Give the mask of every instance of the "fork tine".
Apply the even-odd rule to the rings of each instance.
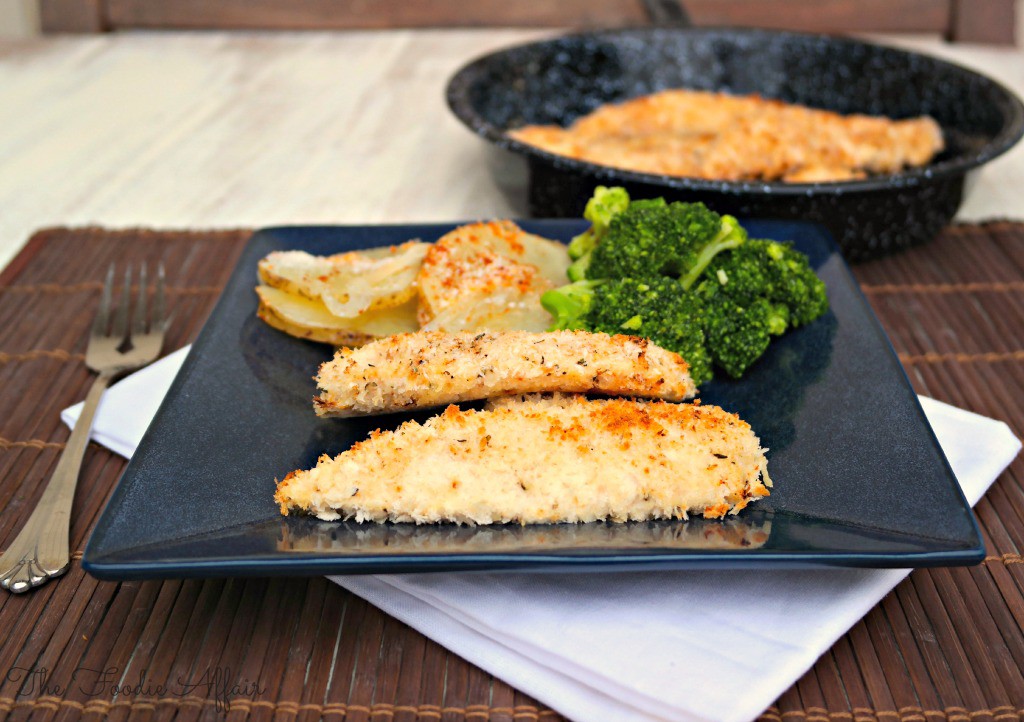
[[[129,265],[125,271],[124,282],[121,301],[116,311],[111,332],[111,337],[119,339],[126,337],[128,329],[128,318],[131,299],[131,268]]]
[[[140,265],[139,276],[139,292],[133,314],[132,331],[132,335],[143,335],[146,331],[147,309],[147,266],[145,262]]]
[[[115,268],[113,262],[108,269],[101,295],[100,304],[94,320],[91,333],[95,336],[105,336],[109,320],[109,313],[112,297],[112,291]]]
[[[150,327],[154,332],[158,330],[161,332],[165,331],[169,323],[166,317],[165,288],[165,270],[162,262],[159,262],[157,270],[157,278],[154,299],[154,312]]]

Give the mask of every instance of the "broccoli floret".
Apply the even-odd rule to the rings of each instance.
[[[770,299],[787,307],[794,327],[806,324],[823,315],[829,307],[825,285],[810,266],[806,256],[792,248],[790,244],[764,240],[765,252],[772,260],[769,269],[771,290],[769,294]]]
[[[810,267],[806,256],[792,248],[790,244],[774,241],[752,239],[729,253],[720,255],[709,265],[705,277],[699,285],[698,291],[706,298],[712,293],[722,292],[744,303],[750,303],[754,298],[763,297],[786,310],[786,327],[803,325],[821,316],[829,308],[824,284]]]
[[[707,267],[721,251],[736,248],[744,244],[747,239],[747,233],[739,224],[736,218],[729,215],[721,216],[721,226],[716,236],[704,245],[696,259],[681,279],[684,288],[690,289]]]
[[[710,264],[704,277],[695,290],[706,298],[721,293],[739,299],[748,299],[765,295],[770,283],[767,263],[764,262],[764,256],[755,248],[751,248],[760,241],[751,240],[742,247],[720,256]]]
[[[541,302],[554,317],[553,329],[579,329],[644,336],[685,358],[698,385],[712,378],[712,363],[738,378],[765,352],[772,338],[821,316],[829,307],[824,285],[811,268],[806,257],[786,243],[750,239],[735,217],[715,213],[700,203],[668,203],[663,199],[630,201],[623,189],[599,187],[587,207],[586,215],[593,227],[573,240],[569,253],[574,260],[567,274],[575,283],[546,293]]]
[[[671,257],[671,243],[664,240],[666,226],[670,225],[665,200],[660,199],[633,201],[627,209],[615,217],[601,240],[586,257],[588,265],[586,272],[588,278],[602,278],[653,277],[661,274],[661,266],[665,265]],[[674,233],[670,228],[667,233]]]
[[[660,199],[633,201],[625,211],[614,217],[605,235],[595,247],[584,270],[587,278],[653,278],[665,276],[681,279],[685,288],[689,288],[715,256],[723,250],[741,245],[746,239],[746,233],[732,216],[721,216],[699,203],[668,203]]]
[[[707,315],[705,323],[709,351],[716,364],[734,377],[742,375],[767,349],[771,336],[780,335],[789,328],[804,324],[824,313],[828,305],[823,284],[810,267],[805,256],[794,250],[787,244],[774,241],[752,239],[728,253],[721,254],[710,264],[704,277],[693,291],[703,299]]]
[[[709,352],[716,365],[735,378],[739,377],[767,350],[771,336],[783,333],[789,325],[789,311],[783,304],[774,303],[767,298],[766,276],[761,265],[744,260],[741,264],[732,262],[733,252],[724,256],[692,292],[701,298],[705,309],[704,324]]]
[[[709,352],[715,364],[735,378],[739,378],[768,348],[771,336],[780,327],[785,330],[785,320],[781,318],[776,305],[762,297],[744,303],[724,294],[717,294],[712,301],[705,306],[705,330]]]
[[[604,282],[583,280],[545,292],[541,298],[542,306],[555,318],[548,330],[589,330],[587,318],[594,300],[595,289]]]
[[[541,303],[556,319],[551,329],[575,328],[612,334],[628,334],[647,338],[662,347],[680,354],[690,366],[690,373],[695,383],[700,384],[712,379],[711,359],[706,348],[704,331],[702,326],[703,310],[700,297],[683,290],[678,281],[667,278],[641,280],[628,278],[578,282],[544,293]]]
[[[568,253],[571,260],[577,260],[590,253],[606,232],[613,218],[627,208],[630,202],[627,191],[621,187],[608,188],[603,186],[598,186],[587,203],[583,215],[585,219],[591,222],[591,227],[571,240],[568,247]]]
[[[791,321],[791,314],[789,308],[783,304],[773,303],[771,313],[768,320],[768,331],[770,335],[776,336],[781,335],[790,327]]]
[[[567,269],[566,274],[570,281],[576,282],[584,280],[587,276],[592,254],[588,252],[584,255],[570,264]]]

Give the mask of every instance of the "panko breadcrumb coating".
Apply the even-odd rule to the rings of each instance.
[[[514,394],[549,392],[595,393],[663,399],[677,401],[692,397],[697,392],[684,359],[641,338],[580,331],[528,332],[524,331],[444,333],[423,331],[382,338],[360,348],[340,349],[333,360],[322,365],[316,380],[322,392],[313,402],[319,416],[349,416],[378,414]]]
[[[684,519],[691,513],[714,519],[741,510],[752,501],[769,494],[765,453],[748,423],[716,406],[616,399],[590,400],[580,394],[550,397],[536,396],[502,400],[481,411],[449,408],[422,424],[410,420],[393,431],[377,432],[333,459],[323,455],[314,470],[293,472],[278,483],[275,498],[284,514],[303,511],[325,520],[348,519],[379,522],[534,523]]]
[[[846,115],[765,98],[675,88],[615,104],[605,104],[566,128],[550,125],[527,126],[508,132],[511,137],[555,154],[617,168],[664,175],[728,181],[756,180],[800,183],[844,181],[866,177],[868,173],[895,173],[905,168],[925,165],[945,147],[941,130],[935,120],[926,116],[901,120],[856,114]]]

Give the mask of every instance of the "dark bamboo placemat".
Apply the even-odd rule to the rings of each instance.
[[[81,572],[79,551],[67,576],[26,596],[0,595],[0,719],[235,720],[558,720],[560,716],[322,578],[100,583]],[[766,722],[925,722],[1020,721],[1024,713],[1024,459],[1017,459],[977,507],[989,554],[979,567],[917,571],[882,601],[760,718]],[[38,233],[0,277],[0,546],[5,547],[35,502],[67,436],[58,411],[83,397],[91,376],[82,364],[85,341],[103,275],[111,260],[165,262],[170,272],[174,321],[167,348],[177,348],[196,336],[248,235],[247,231],[183,232],[91,229],[51,229]],[[1024,433],[1024,223],[952,226],[933,244],[854,268],[919,392],[1008,422],[1018,436]],[[73,548],[80,550],[125,462],[99,446],[90,445],[79,487],[72,530]]]

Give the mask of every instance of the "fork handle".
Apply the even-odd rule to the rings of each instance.
[[[101,397],[113,378],[115,373],[105,372],[95,378],[88,392],[80,415],[67,442],[43,495],[19,534],[0,558],[0,586],[17,593],[25,592],[65,572],[70,564],[69,540],[71,512],[78,478],[94,419]]]

